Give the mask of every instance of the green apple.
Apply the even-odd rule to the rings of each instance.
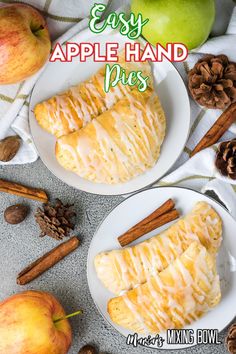
[[[164,46],[168,43],[176,42],[185,44],[188,48],[190,50],[198,47],[206,41],[209,35],[214,22],[215,14],[215,0],[132,0],[131,11],[136,14],[141,13],[145,19],[148,18],[149,22],[143,27],[143,35],[146,39],[148,41],[154,45],[158,42]]]

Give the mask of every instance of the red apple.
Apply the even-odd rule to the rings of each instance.
[[[70,347],[72,339],[71,327],[67,319],[56,322],[53,321],[64,317],[65,313],[62,307],[56,298],[52,295],[48,293],[39,291],[26,291],[10,297],[4,301],[0,302],[0,354],[67,354]]]
[[[0,84],[10,84],[20,82],[37,72],[45,63],[50,53],[51,45],[50,38],[46,22],[42,15],[37,10],[30,6],[21,4],[10,4],[6,5],[0,6]]]

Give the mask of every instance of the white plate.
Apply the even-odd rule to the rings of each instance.
[[[149,214],[165,201],[171,197],[175,200],[177,209],[181,210],[183,216],[189,212],[198,201],[205,201],[212,205],[222,218],[223,222],[223,243],[218,256],[218,271],[220,275],[222,295],[222,299],[219,305],[203,317],[191,325],[185,328],[198,329],[214,329],[223,330],[232,320],[236,314],[235,305],[236,283],[236,247],[235,236],[236,222],[228,212],[219,204],[210,198],[197,192],[187,189],[175,187],[159,187],[140,192],[126,199],[114,209],[110,213],[101,224],[93,237],[88,254],[87,271],[88,283],[92,297],[99,311],[102,315],[117,331],[126,336],[131,333],[127,330],[114,324],[111,320],[107,311],[107,303],[110,298],[115,297],[102,284],[97,277],[93,261],[95,256],[100,252],[120,248],[117,237],[126,231],[132,226]],[[163,349],[176,349],[185,348],[191,345],[171,345],[165,344]],[[157,231],[153,231],[133,243],[133,245],[156,234]],[[167,227],[158,228],[158,233]],[[164,339],[166,334],[163,334]]]
[[[97,71],[100,66],[105,65],[89,60],[86,62],[79,62],[79,58],[75,58],[72,62],[68,63],[54,62],[56,63],[49,63],[47,67],[36,84],[32,94],[30,105],[30,126],[34,142],[40,157],[49,170],[60,179],[71,186],[84,191],[96,194],[105,195],[116,195],[130,193],[136,191],[152,184],[163,176],[174,164],[183,150],[189,133],[190,117],[190,108],[188,95],[184,84],[179,74],[172,64],[166,60],[161,63],[155,63],[153,67],[155,82],[158,83],[158,92],[167,117],[167,134],[162,148],[161,155],[155,167],[138,177],[126,183],[115,185],[97,184],[86,180],[62,168],[57,161],[54,153],[55,147],[55,138],[43,130],[38,124],[33,113],[33,109],[36,104],[88,78]],[[114,31],[108,35],[96,36],[92,35],[90,31],[85,30],[80,37],[80,41],[95,42],[100,42],[103,51],[107,42],[118,42],[121,50],[127,40],[127,38]]]

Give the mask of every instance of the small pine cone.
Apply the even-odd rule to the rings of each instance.
[[[226,338],[226,345],[229,352],[229,353],[234,354],[236,354],[236,323],[230,327],[228,334]]]
[[[230,62],[227,56],[223,55],[213,56],[215,55],[206,55],[196,63],[193,69],[188,73],[188,84],[190,92],[194,100],[198,102],[202,106],[212,109],[224,109],[232,103],[236,101],[236,63]]]
[[[216,157],[216,163],[215,161],[216,166],[223,176],[226,176],[234,180],[236,180],[236,139],[233,139],[233,140],[221,143],[219,146]]]
[[[62,240],[66,235],[67,237],[74,228],[74,224],[70,220],[77,214],[71,209],[72,205],[65,205],[57,198],[55,205],[49,204],[44,204],[42,209],[38,208],[36,213],[35,218],[41,230],[41,237],[47,235],[58,240]]]

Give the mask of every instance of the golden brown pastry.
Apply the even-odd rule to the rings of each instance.
[[[55,96],[43,102],[36,105],[34,111],[36,119],[41,127],[58,138],[59,137],[78,130],[87,125],[93,119],[109,109],[123,97],[127,95],[133,88],[127,85],[125,86],[120,83],[115,87],[112,87],[108,93],[104,92],[105,65],[93,76],[84,82],[70,88],[66,91]],[[144,76],[150,76],[149,83],[152,87],[151,74],[151,68],[149,62],[141,63],[125,63],[123,53],[121,56],[119,63],[127,72],[141,70]],[[113,76],[116,75],[114,71]]]
[[[103,252],[97,255],[94,262],[96,271],[99,278],[108,290],[118,295],[123,291],[131,289],[140,284],[146,282],[149,277],[156,274],[164,269],[185,251],[193,241],[199,241],[204,245],[211,254],[215,255],[219,249],[222,239],[222,222],[220,217],[212,207],[207,202],[199,202],[188,215],[178,221],[162,233],[143,242],[135,246],[108,252]]]
[[[144,92],[140,92],[136,89],[129,93],[117,103],[109,110],[105,112],[81,129],[69,135],[59,138],[56,147],[56,156],[59,163],[65,168],[76,173],[81,177],[94,182],[112,184],[125,182],[141,174],[150,168],[154,166],[159,156],[161,145],[164,139],[166,126],[166,121],[164,113],[158,98],[153,89],[149,88]]]
[[[219,303],[221,296],[219,277],[216,270],[215,258],[198,242],[193,242],[186,251],[163,271],[149,278],[146,283],[128,292],[124,295],[110,300],[108,304],[108,312],[111,318],[114,323],[137,333],[159,333],[165,330],[176,328],[180,329],[198,319]]]

